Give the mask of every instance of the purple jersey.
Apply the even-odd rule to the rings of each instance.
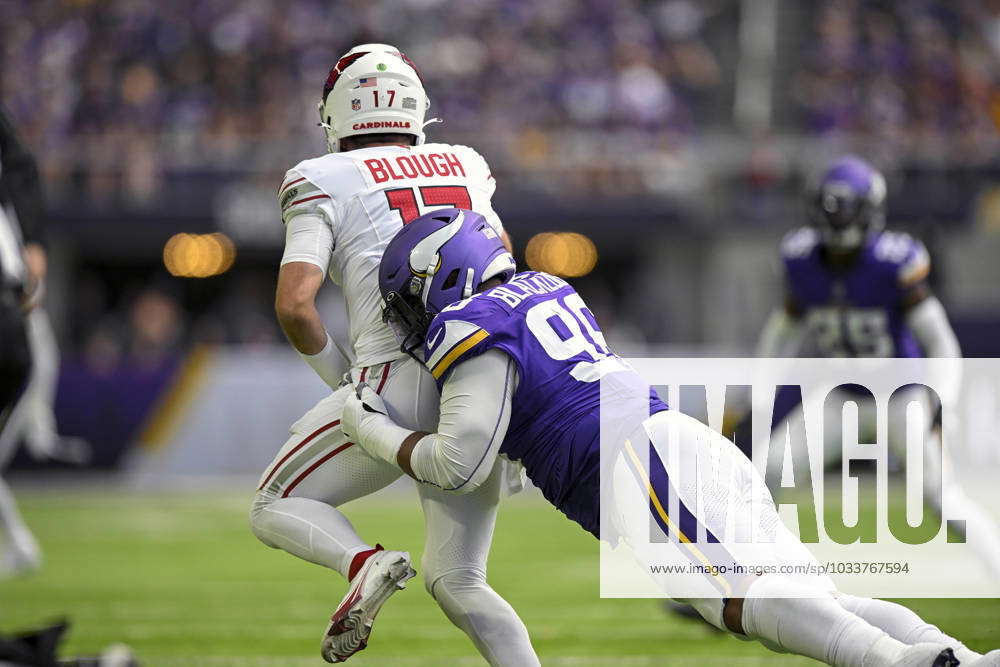
[[[912,333],[905,325],[903,303],[908,291],[925,278],[929,270],[929,256],[923,244],[905,233],[882,231],[870,235],[853,263],[844,269],[832,269],[825,261],[819,233],[810,226],[791,231],[783,240],[781,250],[790,305],[802,313],[816,353],[825,357],[919,357],[923,355]]]
[[[517,365],[518,385],[513,397],[510,424],[499,452],[523,464],[529,477],[553,505],[598,536],[600,468],[600,379],[606,372],[635,372],[610,351],[591,311],[572,287],[558,277],[531,271],[518,274],[510,281],[448,307],[435,317],[428,331],[425,348],[426,364],[440,385],[444,383],[450,370],[463,360],[495,348],[509,355]],[[666,405],[650,389],[650,413],[666,410]]]

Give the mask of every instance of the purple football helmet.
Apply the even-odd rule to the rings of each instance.
[[[880,230],[884,226],[886,190],[885,180],[881,173],[864,160],[855,156],[846,156],[835,161],[827,168],[811,195],[810,212],[812,221],[821,234],[825,245],[831,250],[842,253],[855,250],[863,244],[869,233]]]
[[[403,227],[390,242],[382,257],[379,269],[379,288],[386,305],[382,317],[401,341],[401,350],[412,356],[423,344],[426,332],[436,314],[449,305],[469,297],[478,291],[481,284],[492,278],[500,278],[504,283],[514,275],[516,268],[515,262],[497,233],[483,216],[469,210],[451,208],[436,210],[415,219]]]

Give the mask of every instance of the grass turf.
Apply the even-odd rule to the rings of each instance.
[[[345,588],[337,575],[259,544],[247,529],[248,494],[220,493],[145,494],[91,489],[80,491],[26,491],[19,496],[23,513],[42,543],[47,561],[42,572],[15,581],[0,581],[0,629],[7,632],[66,616],[73,622],[65,654],[93,654],[114,641],[130,644],[144,665],[191,666],[289,666],[326,664],[318,657],[319,636]],[[773,654],[755,644],[717,634],[701,623],[663,614],[657,600],[598,599],[598,543],[538,498],[514,497],[502,506],[490,563],[490,582],[521,613],[544,665],[634,667],[656,665],[749,667],[755,665],[813,665],[811,661]],[[419,576],[382,610],[368,649],[350,660],[356,666],[484,665],[465,636],[448,622],[424,590]],[[414,497],[372,497],[349,505],[346,510],[364,538],[411,551],[418,563],[423,534],[422,517]],[[921,600],[907,602],[926,618],[980,650],[1000,646],[1000,600]]]

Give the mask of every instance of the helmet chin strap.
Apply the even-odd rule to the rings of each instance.
[[[467,272],[466,281],[463,289],[462,296],[463,299],[469,298],[473,293],[474,287],[473,283],[474,279],[474,270],[472,267],[468,267]]]
[[[424,280],[421,298],[425,308],[427,308],[430,290],[437,268],[438,262],[440,259],[440,255],[436,253],[433,257],[425,272],[426,274]]]
[[[335,131],[333,127],[324,121],[324,114],[325,102],[321,99],[317,106],[321,121],[316,124],[325,130],[324,134],[329,152],[339,152],[339,137],[331,141],[330,133]]]

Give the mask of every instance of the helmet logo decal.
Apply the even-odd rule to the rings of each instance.
[[[359,111],[361,108],[361,100],[357,98],[351,100],[351,107],[353,111]]]
[[[359,59],[367,54],[367,52],[361,52],[348,55],[340,59],[330,71],[323,90],[323,101],[327,98],[328,94],[332,90],[340,76],[346,68]]]
[[[440,268],[441,258],[439,254],[440,248],[460,230],[464,222],[464,213],[459,213],[451,223],[446,224],[417,243],[409,255],[409,266],[411,273],[417,276],[432,276]]]
[[[398,57],[411,67],[417,75],[419,81],[423,84],[422,76],[419,70],[414,63],[410,58],[400,51],[393,52],[388,52]]]

